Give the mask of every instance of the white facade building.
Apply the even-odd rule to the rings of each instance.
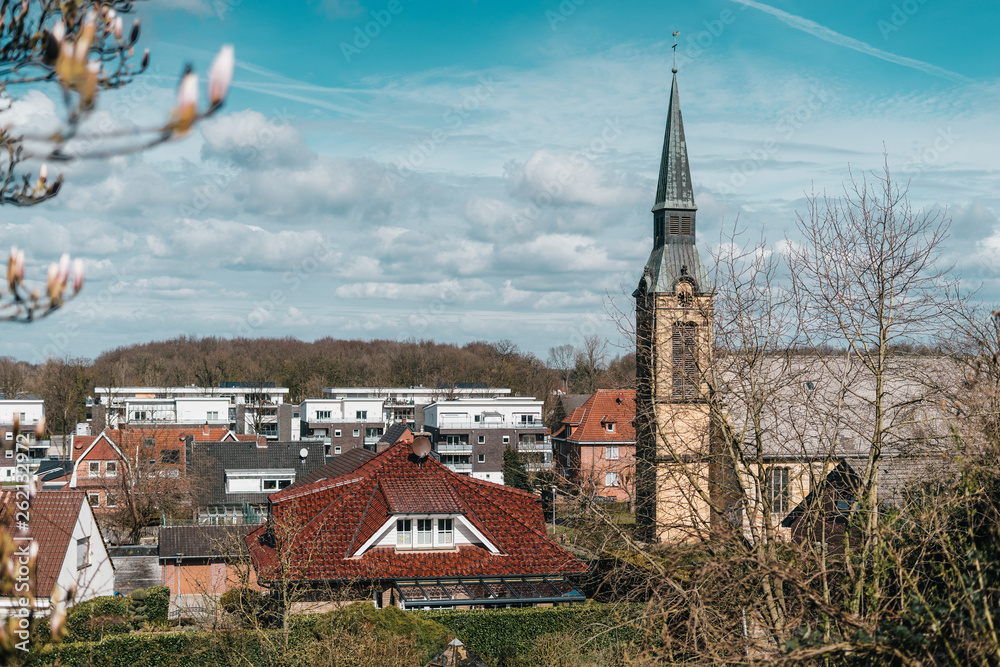
[[[227,425],[238,433],[262,433],[271,438],[277,438],[278,412],[288,392],[288,388],[275,386],[271,383],[221,383],[220,387],[95,387],[96,402],[104,407],[107,428],[117,428],[126,423],[163,423]]]
[[[384,412],[383,420],[386,425],[403,421],[413,427],[416,423],[416,409],[438,401],[459,398],[488,398],[508,396],[512,393],[509,388],[495,388],[483,386],[477,383],[464,384],[458,383],[432,387],[417,386],[405,387],[336,387],[323,389],[324,396],[329,399],[348,398],[384,398],[383,408]]]
[[[542,411],[543,401],[528,397],[512,397],[507,396],[494,398],[464,398],[436,402],[424,408],[425,426],[441,429],[473,428],[477,429],[492,428],[512,429],[539,426],[543,423]]]

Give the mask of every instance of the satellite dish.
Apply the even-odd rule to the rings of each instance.
[[[427,437],[421,436],[416,438],[415,438],[411,445],[414,455],[419,459],[424,459],[431,453],[431,442]]]
[[[304,447],[300,449],[299,454],[300,458],[307,458],[308,454],[308,449]]]

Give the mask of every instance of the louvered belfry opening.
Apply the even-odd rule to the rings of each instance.
[[[695,401],[698,397],[699,373],[697,359],[697,324],[679,322],[673,324],[672,335],[672,401]]]

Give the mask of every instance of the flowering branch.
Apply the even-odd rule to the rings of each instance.
[[[85,269],[82,259],[77,259],[71,263],[69,254],[63,254],[59,262],[49,265],[46,290],[44,296],[38,288],[30,289],[24,284],[25,266],[25,252],[14,246],[11,250],[8,262],[6,276],[9,293],[5,294],[0,290],[0,320],[27,323],[46,317],[61,307],[68,300],[78,295],[85,281]],[[68,293],[71,265],[72,263],[72,292]]]

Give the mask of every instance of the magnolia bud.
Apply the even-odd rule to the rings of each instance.
[[[144,71],[148,67],[149,63],[150,53],[148,48],[144,50],[141,62],[141,67]]]
[[[85,267],[82,259],[77,258],[73,263],[73,291],[74,295],[78,294],[82,288],[85,280]]]
[[[223,102],[228,92],[233,77],[234,63],[234,48],[230,45],[224,45],[214,60],[209,73],[209,100],[212,106],[217,106]]]
[[[140,32],[140,21],[137,17],[134,22],[131,30],[130,39],[130,44],[134,44],[137,42]]]
[[[120,41],[122,39],[123,31],[123,21],[121,16],[114,19],[113,28],[113,32],[116,40]]]

